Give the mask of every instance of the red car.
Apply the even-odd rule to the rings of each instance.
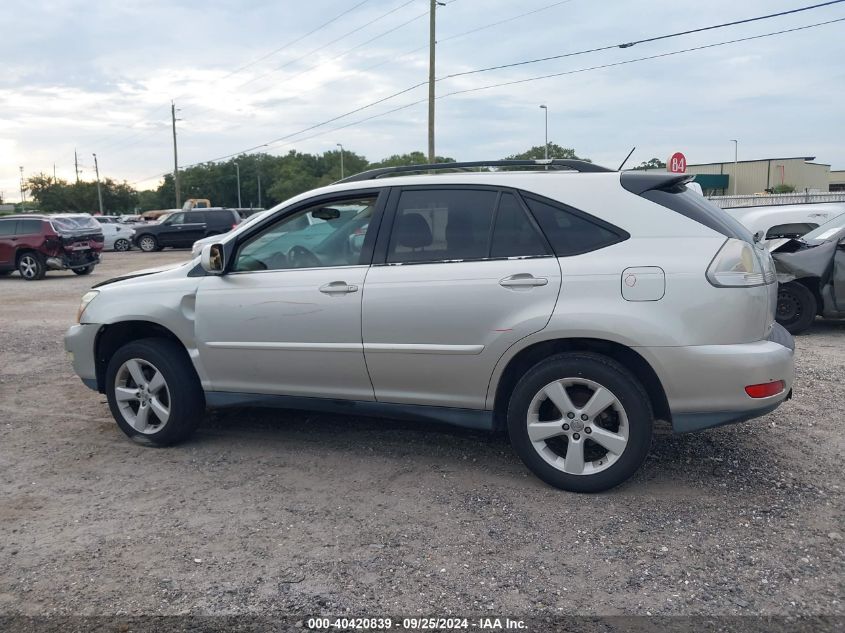
[[[24,280],[42,280],[48,270],[70,270],[79,275],[89,274],[100,261],[100,254],[104,245],[102,229],[91,216],[80,214],[42,215],[29,214],[25,215],[0,216],[0,276],[5,276],[17,269]]]

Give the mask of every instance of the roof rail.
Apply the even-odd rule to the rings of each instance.
[[[556,170],[560,170],[584,172],[610,172],[614,170],[585,161],[574,159],[538,159],[536,160],[506,160],[440,163],[396,166],[378,168],[362,172],[338,181],[336,184],[377,179],[387,175],[427,171],[449,170],[453,169],[464,170],[481,167],[544,167]]]

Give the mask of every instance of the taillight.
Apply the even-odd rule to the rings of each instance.
[[[766,270],[761,262],[763,255],[758,256],[756,248],[750,243],[734,238],[728,238],[712,261],[706,272],[706,277],[711,284],[717,287],[745,287],[758,286],[773,282],[775,278],[772,264],[771,270]],[[770,258],[768,253],[762,252]]]
[[[765,398],[780,394],[785,390],[785,382],[781,380],[771,382],[746,386],[745,389],[746,393],[752,398]]]

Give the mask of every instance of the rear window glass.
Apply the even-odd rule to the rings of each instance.
[[[50,220],[54,228],[58,231],[72,231],[86,229],[98,229],[101,227],[93,217],[80,215],[81,216],[73,216],[51,217]]]
[[[527,204],[558,257],[577,255],[596,250],[627,239],[628,234],[621,230],[596,220],[588,219],[574,209],[567,208],[561,205],[528,196],[523,196]]]

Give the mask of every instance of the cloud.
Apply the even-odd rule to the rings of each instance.
[[[154,186],[157,176],[171,169],[170,99],[179,107],[180,162],[188,165],[289,136],[265,151],[326,151],[339,143],[372,159],[426,147],[426,104],[387,114],[392,109],[426,98],[426,86],[308,132],[296,133],[427,79],[427,19],[409,20],[426,9],[424,2],[414,2],[367,26],[407,0],[372,0],[295,44],[287,45],[352,6],[335,0],[314,0],[310,3],[134,0],[118,3],[92,3],[79,0],[11,0],[0,7],[0,20],[17,25],[4,35],[4,72],[0,78],[0,188],[7,199],[17,199],[19,164],[29,173],[57,171],[61,177],[73,178],[73,148],[78,148],[88,178],[91,152],[97,152],[103,175]],[[747,158],[808,153],[841,168],[845,165],[845,131],[839,122],[843,90],[840,43],[845,22],[800,32],[625,65],[447,97],[437,101],[437,152],[465,159],[497,158],[543,142],[541,102],[548,104],[550,140],[613,166],[636,144],[635,162],[682,149],[692,161],[707,162],[733,155],[729,138],[741,138],[740,150]],[[654,0],[648,3],[574,0],[498,26],[453,38],[481,26],[553,4],[553,0],[459,0],[438,10],[438,75],[621,42],[795,7],[786,0],[713,1],[705,15],[673,0]],[[546,74],[566,72],[845,16],[841,6],[628,48],[445,80],[437,85],[438,95]],[[355,126],[348,123],[384,114]]]

